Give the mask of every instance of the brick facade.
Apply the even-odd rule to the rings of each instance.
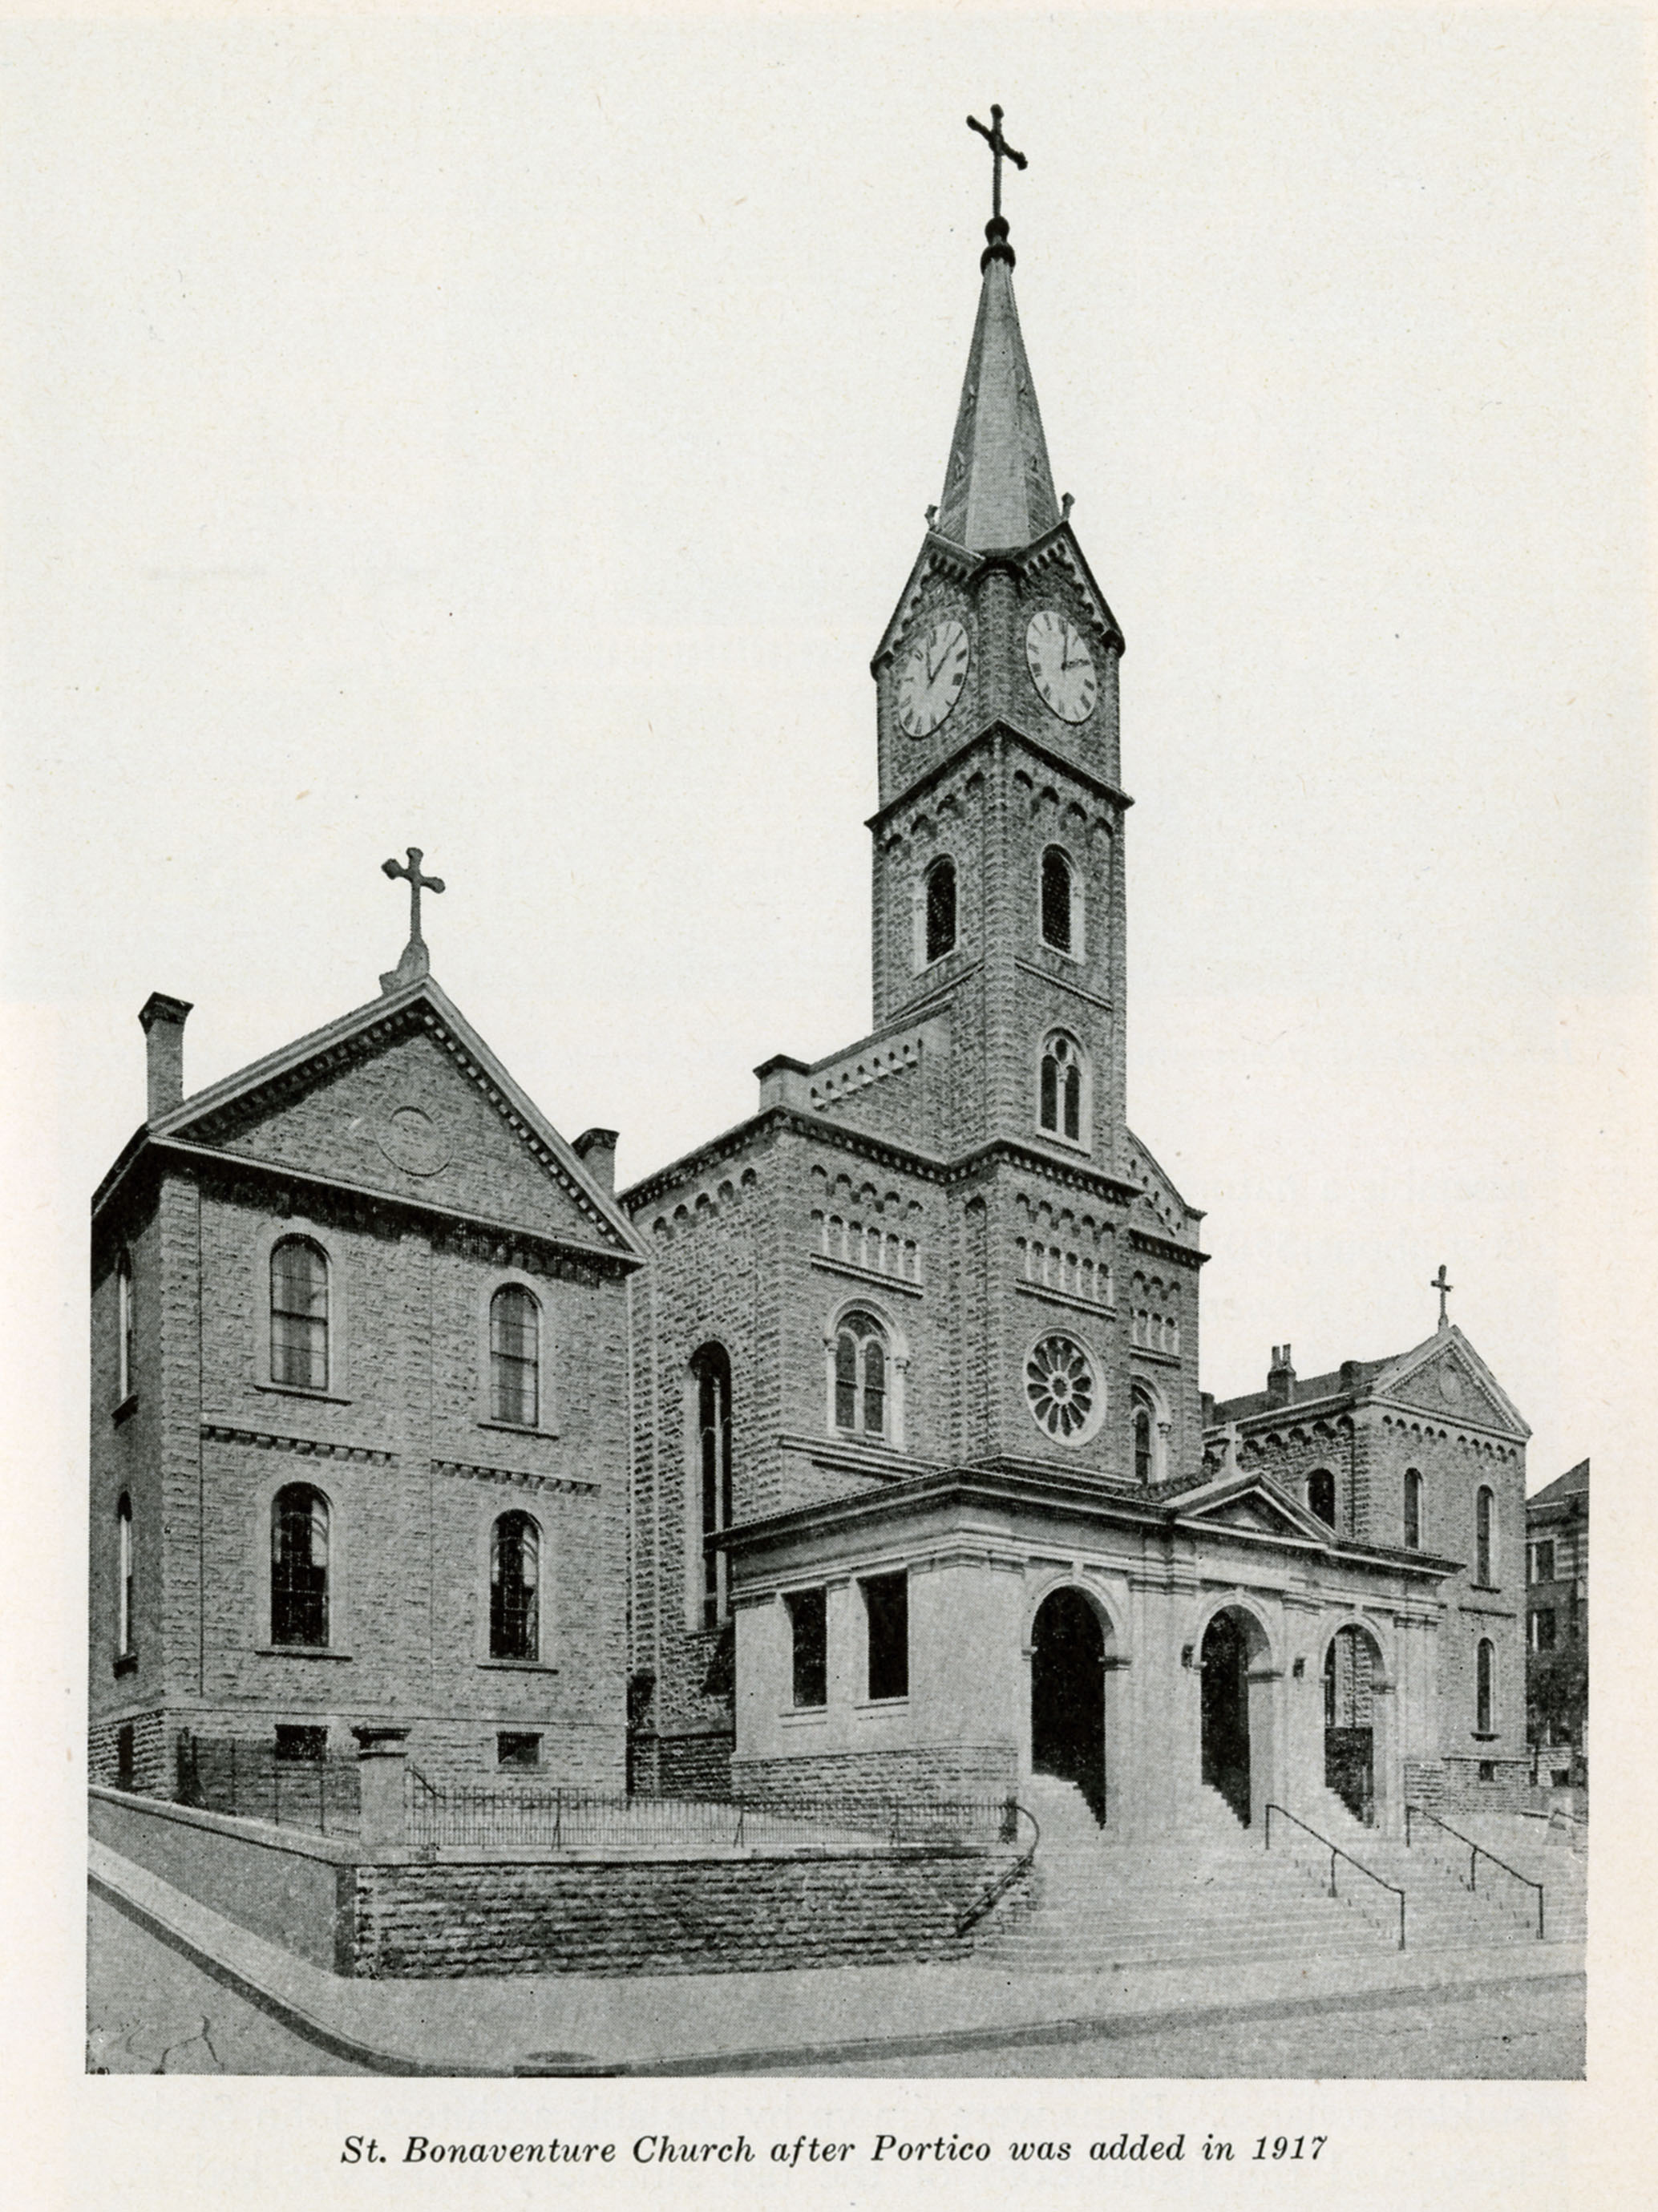
[[[628,1281],[640,1258],[611,1204],[429,984],[157,1117],[118,1164],[95,1205],[92,1340],[91,1759],[94,1779],[117,1778],[121,1728],[140,1722],[139,1787],[167,1788],[178,1732],[246,1737],[282,1725],[325,1728],[331,1749],[350,1750],[352,1723],[407,1715],[416,1761],[439,1771],[493,1777],[501,1732],[538,1736],[541,1765],[572,1784],[623,1785],[629,1460]],[[272,1519],[278,1492],[298,1483],[322,1498],[326,1514],[326,1636],[300,1644],[272,1629]],[[326,1268],[326,1378],[301,1388],[272,1364],[272,1250],[291,1237],[313,1246]],[[538,1538],[535,1656],[494,1656],[490,1632],[491,1531],[506,1512],[526,1514]],[[493,1419],[489,1302],[508,1285],[526,1291],[537,1319],[537,1401],[533,1421]],[[132,1508],[132,1650],[116,1650],[120,1499]],[[135,1313],[132,1389],[118,1404],[118,1269],[131,1267]]]

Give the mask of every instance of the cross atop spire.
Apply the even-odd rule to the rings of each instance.
[[[1429,1287],[1436,1290],[1439,1295],[1439,1307],[1438,1328],[1442,1332],[1449,1328],[1447,1307],[1448,1294],[1455,1286],[1448,1282],[1446,1265],[1442,1261],[1436,1278],[1431,1279]]]
[[[391,858],[382,863],[383,872],[390,879],[406,878],[410,884],[410,918],[409,940],[397,968],[380,975],[381,990],[388,994],[430,974],[429,955],[421,931],[421,897],[422,890],[441,894],[446,888],[442,879],[424,876],[420,866],[424,855],[421,848],[406,848],[406,865]]]
[[[1009,227],[1001,213],[1001,177],[1003,159],[1011,160],[1022,172],[1028,165],[1026,155],[1008,145],[1001,131],[1002,107],[993,103],[991,108],[992,125],[988,128],[971,114],[967,118],[968,126],[985,138],[993,154],[993,216],[985,231],[988,242],[981,258],[981,271],[993,260],[1005,261],[1010,269],[1015,264],[1015,254],[1008,242]]]

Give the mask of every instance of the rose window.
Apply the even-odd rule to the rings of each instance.
[[[1024,1365],[1026,1397],[1034,1419],[1045,1434],[1060,1442],[1081,1443],[1096,1425],[1102,1395],[1090,1358],[1078,1343],[1066,1336],[1056,1334],[1043,1338],[1030,1352]]]

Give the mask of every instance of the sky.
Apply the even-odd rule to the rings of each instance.
[[[1205,12],[1139,13],[267,20],[13,25],[8,33],[4,988],[16,1033],[18,1237],[55,1286],[31,1362],[82,1423],[85,1200],[143,1113],[139,1005],[156,988],[187,999],[191,1090],[370,998],[402,945],[407,902],[380,863],[416,843],[448,888],[426,906],[434,974],[563,1132],[616,1126],[625,1184],[753,1111],[759,1061],[828,1054],[869,1028],[868,817],[876,803],[872,654],[938,499],[975,304],[990,164],[964,118],[999,100],[1029,167],[1007,181],[1021,316],[1060,489],[1126,635],[1130,1119],[1205,1220],[1203,1382],[1221,1396],[1262,1386],[1270,1345],[1288,1340],[1303,1373],[1404,1349],[1431,1331],[1442,1260],[1457,1318],[1533,1426],[1533,1486],[1588,1454],[1634,1455],[1646,1344],[1643,1043],[1650,980],[1643,27],[1615,11]]]

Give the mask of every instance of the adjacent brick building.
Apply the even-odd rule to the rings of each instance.
[[[1589,1463],[1587,1458],[1531,1497],[1526,1503],[1527,1689],[1529,1734],[1539,1778],[1552,1784],[1576,1785],[1587,1783]]]
[[[641,1254],[609,1188],[615,1136],[600,1130],[567,1146],[431,980],[417,939],[378,1000],[191,1098],[182,1097],[183,1002],[154,996],[143,1012],[149,1049],[149,1115],[99,1188],[93,1209],[90,1676],[93,1778],[170,1788],[180,1735],[255,1739],[297,1759],[350,1747],[353,1723],[396,1721],[422,1769],[456,1773],[539,1765],[574,1782],[621,1786],[626,1666],[628,1304]]]

